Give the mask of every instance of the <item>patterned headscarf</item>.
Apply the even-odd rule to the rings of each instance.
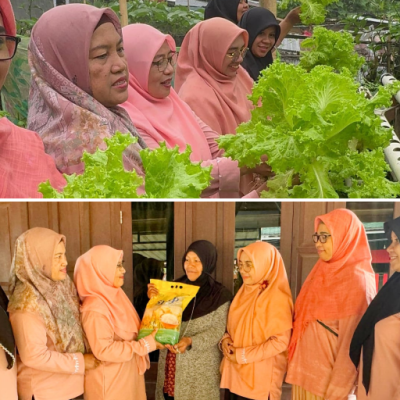
[[[81,158],[84,150],[93,154],[98,147],[104,150],[106,146],[104,138],[112,137],[116,132],[129,133],[138,138],[138,143],[132,145],[124,152],[124,165],[127,170],[135,169],[138,174],[144,175],[139,151],[147,146],[137,132],[126,111],[118,106],[107,108],[91,96],[89,69],[89,52],[92,35],[98,25],[106,18],[113,24],[118,34],[122,36],[121,28],[117,15],[110,9],[100,9],[86,4],[69,4],[54,8],[43,14],[35,25],[31,37],[28,56],[32,74],[29,102],[28,128],[38,133],[44,142],[46,152],[54,158],[58,169],[67,174],[82,173],[84,168]]]
[[[64,236],[46,228],[34,228],[25,232],[17,240],[10,275],[10,289],[11,295],[8,307],[8,312],[22,311],[40,315],[43,319],[46,326],[46,331],[58,351],[62,353],[73,353],[78,352],[85,353],[85,340],[80,321],[79,308],[79,299],[74,284],[68,276],[62,281],[52,281],[51,276],[52,263],[56,247],[61,242],[67,241]]]

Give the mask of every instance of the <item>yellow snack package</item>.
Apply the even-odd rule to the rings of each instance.
[[[200,287],[177,282],[173,282],[151,279],[150,283],[154,284],[159,291],[158,295],[150,299],[146,307],[137,339],[138,340],[149,335],[156,329],[158,329],[155,339],[160,343],[173,345],[179,342],[179,335],[183,311],[189,303],[197,294]]]

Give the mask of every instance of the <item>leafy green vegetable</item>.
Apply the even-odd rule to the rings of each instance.
[[[301,6],[301,11],[300,16],[301,20],[305,25],[318,24],[322,24],[325,20],[327,12],[325,7],[330,4],[339,1],[337,0],[300,0]],[[282,8],[286,8],[290,4],[290,0],[283,0],[281,6]]]
[[[198,163],[191,163],[190,158],[191,150],[189,145],[184,153],[179,153],[178,147],[169,150],[163,142],[159,148],[152,151],[145,149],[140,152],[146,174],[145,190],[146,194],[142,196],[137,194],[137,190],[143,183],[143,178],[137,175],[136,171],[129,172],[124,170],[122,154],[125,148],[138,140],[130,135],[117,132],[111,139],[104,139],[108,146],[105,151],[99,150],[92,154],[84,152],[82,160],[85,164],[85,170],[83,174],[79,175],[74,174],[69,176],[64,174],[67,184],[61,193],[54,189],[48,181],[39,185],[39,190],[45,198],[186,198],[199,198],[202,191],[209,186],[211,179],[211,167],[204,168]]]
[[[141,155],[144,168],[146,172],[146,180],[145,187],[148,198],[198,198],[203,190],[210,184],[212,166],[204,168],[199,163],[193,163],[190,161],[191,147],[188,145],[184,153],[180,153],[177,145],[174,149],[169,150],[164,141],[157,150],[146,149],[141,151]]]
[[[337,71],[341,71],[345,68],[349,69],[352,75],[356,76],[358,72],[366,60],[357,54],[354,49],[354,38],[349,32],[335,32],[319,26],[314,29],[312,37],[306,39],[301,43],[301,47],[307,51],[301,51],[300,62],[301,66],[308,71],[312,70],[316,65],[325,65],[333,67]]]
[[[225,150],[225,156],[238,160],[240,166],[253,167],[260,163],[260,157],[268,154],[268,163],[277,176],[267,183],[268,192],[263,192],[264,197],[332,198],[339,197],[394,197],[400,195],[400,184],[385,179],[388,167],[384,159],[383,149],[388,145],[391,138],[391,130],[381,127],[381,120],[374,112],[376,108],[390,106],[392,96],[400,87],[381,87],[377,96],[370,101],[357,92],[358,86],[347,68],[343,68],[343,72],[336,74],[330,66],[317,66],[308,73],[302,67],[278,62],[274,62],[263,74],[254,88],[251,99],[256,106],[261,98],[262,105],[252,110],[252,120],[239,126],[236,135],[225,135],[218,138],[219,146]],[[294,185],[294,177],[299,180],[299,184]]]

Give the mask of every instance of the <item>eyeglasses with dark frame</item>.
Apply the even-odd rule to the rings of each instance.
[[[247,264],[238,264],[238,270],[240,271],[242,268],[246,273],[250,272],[253,267],[253,265],[248,266]]]
[[[313,241],[314,243],[318,243],[319,240],[322,244],[323,244],[327,242],[328,237],[332,236],[329,234],[314,234],[312,235]]]
[[[154,65],[158,67],[159,72],[164,72],[168,66],[169,63],[170,65],[174,67],[176,64],[178,55],[176,52],[171,55],[171,56],[167,58],[163,58],[162,60],[156,62],[152,62],[152,65]]]
[[[243,58],[244,58],[246,54],[249,49],[246,47],[243,48],[239,50],[232,51],[227,53],[226,56],[232,59],[232,62],[234,62],[238,60],[240,56]]]
[[[15,56],[17,49],[19,42],[20,44],[21,38],[9,35],[4,34],[0,34],[0,61],[3,61],[10,60]]]

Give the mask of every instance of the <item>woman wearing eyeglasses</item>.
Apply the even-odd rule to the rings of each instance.
[[[251,93],[253,81],[241,66],[247,50],[248,38],[247,32],[226,19],[218,18],[211,19],[201,22],[190,30],[183,41],[177,64],[175,83],[175,87],[180,98],[185,101],[199,118],[208,126],[219,135],[235,134],[237,126],[242,123],[250,120],[252,104],[247,97]],[[253,170],[241,177],[240,189],[243,194],[248,194],[254,186]],[[271,169],[260,161],[260,165],[256,172],[267,177]]]
[[[49,180],[54,187],[61,189],[65,184],[65,180],[57,170],[53,159],[45,153],[42,141],[37,134],[17,126],[3,116],[0,120],[0,198],[25,198],[42,197],[42,193],[38,193],[38,185],[42,182]],[[5,0],[0,3],[0,89],[4,84],[12,59],[16,52],[20,39],[16,37],[16,25],[10,0]]]
[[[359,321],[376,293],[374,273],[371,264],[371,255],[365,230],[361,222],[353,212],[345,209],[338,209],[316,218],[314,224],[315,232],[313,238],[319,259],[304,283],[295,304],[294,327],[289,349],[289,363],[286,381],[292,384],[292,400],[347,400],[349,394],[354,393],[357,371],[350,358],[349,353],[351,339]]]
[[[359,370],[359,378],[357,396],[357,400],[376,400],[391,399],[396,400],[400,398],[400,316],[400,246],[399,242],[400,234],[400,217],[384,223],[384,229],[390,244],[387,248],[389,255],[391,276],[387,283],[383,286],[366,311],[355,331],[350,348],[350,356],[355,366],[362,364]]]
[[[220,18],[214,18],[199,23],[189,31],[184,40],[180,51],[176,70],[175,87],[179,95],[190,107],[200,119],[220,135],[227,134],[234,134],[238,125],[249,120],[252,103],[247,98],[252,89],[252,80],[241,66],[247,50],[248,40],[248,33],[228,20]]]
[[[293,305],[291,292],[282,258],[278,250],[273,246],[264,242],[257,242],[238,250],[239,270],[243,280],[243,285],[234,298],[229,310],[227,326],[227,332],[221,341],[221,346],[224,356],[221,366],[222,377],[221,382],[221,388],[226,388],[226,400],[281,400],[282,385],[287,364],[287,350],[289,343],[292,326],[292,317]]]
[[[236,161],[222,157],[222,152],[215,141],[218,135],[197,117],[186,103],[178,97],[171,84],[177,59],[175,41],[170,35],[166,35],[151,26],[143,24],[133,24],[123,28],[124,47],[129,69],[129,77],[128,100],[122,104],[149,148],[153,149],[159,147],[160,143],[165,142],[168,148],[179,147],[180,151],[185,151],[187,144],[192,148],[191,160],[197,162],[202,161],[203,166],[212,165],[212,184],[203,192],[202,197],[240,197],[239,189],[240,175],[249,171],[245,168],[239,169]],[[253,192],[254,197],[259,197]]]

